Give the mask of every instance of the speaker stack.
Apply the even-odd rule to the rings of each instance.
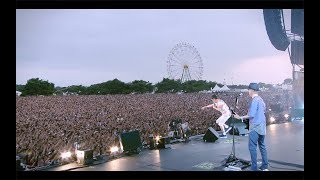
[[[278,50],[285,51],[289,45],[291,43],[290,42],[286,34],[286,32],[283,25],[282,24],[282,10],[280,9],[264,9],[263,12],[266,29],[269,39],[274,47]]]

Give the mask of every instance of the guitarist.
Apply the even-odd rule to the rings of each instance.
[[[258,170],[257,165],[257,145],[258,143],[259,147],[262,159],[262,164],[259,170],[266,171],[268,171],[268,167],[267,150],[265,143],[266,127],[266,115],[265,117],[266,110],[266,106],[263,100],[258,94],[259,89],[259,85],[256,83],[250,83],[249,86],[249,95],[252,99],[250,107],[247,115],[241,117],[238,115],[233,116],[237,119],[249,119],[249,149],[251,157],[251,170],[256,171]]]

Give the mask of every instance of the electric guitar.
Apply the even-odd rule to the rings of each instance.
[[[243,116],[239,116],[238,114],[233,111],[232,110],[233,116],[234,118],[240,120],[244,123],[246,124],[246,128],[244,128],[249,130],[249,117],[247,115]]]

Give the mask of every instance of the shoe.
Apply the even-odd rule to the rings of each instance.
[[[270,171],[266,168],[267,169],[262,169],[260,166],[259,171]]]
[[[220,136],[219,134],[219,138],[227,138],[227,135],[225,135],[221,134]]]
[[[225,133],[227,133],[233,128],[229,126],[225,131]]]

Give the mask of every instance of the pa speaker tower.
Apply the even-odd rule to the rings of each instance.
[[[282,22],[282,18],[281,13],[282,15],[282,10],[280,9],[264,9],[263,12],[266,29],[268,36],[273,46],[278,50],[285,51],[289,45],[291,43],[290,42],[286,34],[285,28],[283,27]]]
[[[298,35],[303,36],[304,36],[304,9],[292,9],[291,12],[291,32]]]
[[[294,64],[300,65],[304,65],[304,41],[292,41],[291,48],[291,63]]]

